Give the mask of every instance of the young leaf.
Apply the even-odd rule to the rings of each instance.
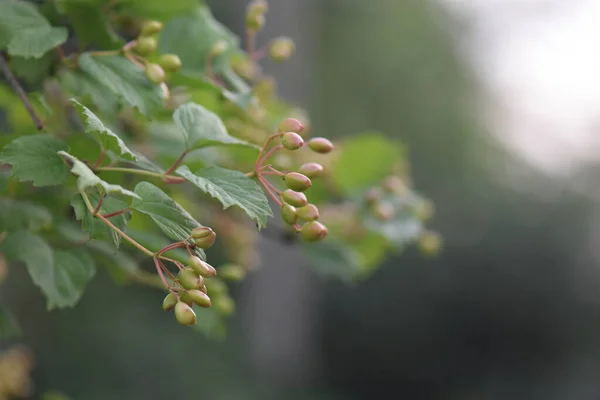
[[[69,169],[62,160],[56,153],[61,150],[67,150],[67,145],[63,141],[47,134],[36,134],[38,135],[20,136],[5,147],[0,155],[0,162],[12,164],[11,175],[20,181],[33,181],[34,186],[45,186],[61,184],[65,182],[69,175]]]
[[[86,107],[74,99],[70,99],[85,123],[87,133],[94,137],[104,151],[112,151],[120,156],[121,158],[132,161],[136,161],[137,159],[136,155],[129,149],[119,136],[106,127],[97,116]]]
[[[6,307],[0,305],[0,339],[5,340],[11,338],[16,337],[21,335],[21,330],[17,322]]]
[[[68,32],[66,28],[62,27],[52,27],[48,25],[42,25],[25,29],[20,31],[16,34],[14,34],[8,46],[8,54],[15,56],[20,56],[26,58],[41,58],[45,53],[62,44],[67,40]]]
[[[117,55],[113,56],[93,56],[88,53],[83,53],[79,58],[79,65],[82,70],[91,77],[111,91],[118,99],[126,104],[137,108],[143,114],[148,116],[161,107],[163,102],[163,94],[161,88],[157,85],[152,84],[146,77],[143,71],[131,62],[122,56]]]
[[[161,53],[173,53],[179,56],[182,62],[182,73],[196,76],[204,74],[206,64],[214,45],[220,40],[224,40],[232,51],[238,47],[238,38],[221,24],[215,20],[207,6],[198,6],[194,11],[173,19],[166,24],[160,36],[158,48]],[[220,73],[228,67],[231,51],[226,52],[211,59],[212,72]]]
[[[16,200],[8,198],[0,198],[0,231],[4,232],[8,232],[22,229],[26,229],[32,231],[39,231],[40,229],[49,227],[52,223],[52,214],[44,207],[40,205],[20,200]]]
[[[45,17],[41,15],[33,4],[27,2],[14,0],[3,0],[0,4],[0,49],[8,46],[9,55],[39,58],[45,53],[55,47],[65,42],[67,38],[67,30],[64,28],[57,28],[51,27]]]
[[[402,158],[404,154],[404,148],[397,142],[377,133],[366,133],[348,139],[339,145],[337,150],[338,155],[331,169],[333,179],[337,187],[346,194],[351,194],[377,183],[392,172],[393,168]]]
[[[187,150],[197,149],[211,146],[232,145],[253,147],[258,150],[259,147],[234,137],[230,136],[222,121],[217,115],[198,104],[192,103],[187,103],[177,108],[173,115],[174,121],[184,138],[185,146]]]
[[[71,172],[78,177],[77,182],[78,188],[82,191],[88,188],[93,187],[101,186],[106,193],[117,193],[135,198],[138,198],[138,195],[118,185],[110,184],[104,181],[94,174],[92,170],[85,164],[73,156],[63,151],[56,152],[64,158],[71,167]]]
[[[82,228],[89,233],[91,238],[96,239],[111,239],[117,249],[118,248],[122,237],[100,220],[92,216],[80,195],[76,195],[71,202],[71,206],[74,208],[76,219],[82,221]],[[105,196],[99,211],[101,215],[125,209],[129,206],[126,203],[113,197]],[[110,221],[121,230],[125,231],[128,222],[131,217],[131,212],[127,212],[110,218]],[[97,204],[99,197],[95,192],[88,195],[93,206]]]
[[[86,247],[96,253],[98,258],[103,262],[114,280],[119,284],[123,284],[131,281],[131,277],[140,273],[140,269],[137,262],[130,256],[126,253],[118,251],[108,243],[99,241],[93,241],[86,244]]]
[[[134,199],[129,207],[149,216],[169,238],[178,241],[184,240],[190,236],[191,230],[202,225],[197,221],[184,209],[165,193],[157,187],[147,182],[140,182],[135,189],[138,199]]]
[[[267,222],[267,218],[273,215],[264,192],[256,182],[245,175],[244,173],[215,166],[210,166],[202,169],[194,173],[191,172],[187,166],[181,166],[175,172],[183,177],[206,193],[220,201],[225,209],[235,205],[243,209],[250,218],[257,223],[259,229],[266,227]]]
[[[92,258],[82,249],[73,249],[69,251],[58,251],[54,253],[48,244],[40,237],[28,231],[22,230],[10,234],[1,245],[2,250],[9,260],[24,262],[34,283],[39,286],[46,297],[48,309],[71,307],[77,303],[82,294],[86,284],[94,276],[95,268]]]

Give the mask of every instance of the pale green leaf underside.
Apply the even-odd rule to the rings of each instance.
[[[123,102],[128,105],[137,108],[143,114],[147,116],[151,115],[154,111],[162,107],[163,97],[163,93],[160,87],[151,83],[146,77],[143,71],[131,62],[122,56],[117,55],[113,56],[93,56],[88,53],[83,53],[79,58],[79,65],[81,70],[108,89]]]
[[[189,150],[212,146],[223,146],[230,145],[251,147],[258,150],[259,147],[229,135],[226,128],[220,118],[214,113],[208,110],[202,106],[194,103],[187,103],[177,108],[173,115],[174,122],[183,136],[186,149]]]
[[[67,40],[68,32],[66,28],[62,27],[39,26],[22,30],[13,36],[8,45],[8,51],[10,55],[28,58],[41,58],[45,53],[62,44]]]
[[[86,132],[92,136],[100,145],[103,150],[112,151],[117,154],[122,158],[128,160],[133,161],[137,161],[137,156],[130,150],[119,136],[104,125],[100,119],[91,111],[86,107],[74,99],[70,99],[84,121]]]
[[[119,185],[110,184],[101,179],[93,173],[93,171],[85,164],[73,156],[63,151],[56,152],[65,159],[71,166],[71,172],[78,177],[77,181],[78,189],[81,191],[85,191],[85,189],[93,187],[102,187],[106,193],[118,193],[122,195],[138,198],[137,194],[124,188]]]
[[[61,184],[66,181],[69,175],[69,169],[62,160],[56,153],[61,150],[67,150],[67,145],[63,141],[47,134],[40,134],[36,135],[23,136],[16,139],[10,143],[5,147],[0,155],[0,162],[12,164],[11,175],[20,181],[32,181],[35,186],[45,186]]]
[[[24,230],[9,234],[1,248],[9,260],[25,262],[30,276],[35,284],[40,287],[47,300],[47,309],[71,307],[77,303],[81,296],[87,283],[94,276],[95,268],[92,258],[82,249],[72,249],[68,251],[60,251],[54,252],[44,239],[30,232]]]
[[[223,204],[223,208],[226,209],[232,206],[237,206],[244,210],[249,217],[257,223],[259,229],[266,227],[268,217],[273,216],[268,200],[260,186],[254,181],[241,172],[227,169],[215,166],[206,167],[194,173],[191,172],[187,166],[181,166],[175,172]]]

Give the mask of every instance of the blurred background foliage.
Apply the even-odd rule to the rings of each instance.
[[[273,296],[259,300],[262,292],[289,288],[296,273],[287,247],[263,242],[267,264],[232,291],[240,305],[225,340],[215,342],[174,324],[160,308],[161,293],[135,285],[115,286],[104,270],[99,273],[75,309],[47,313],[41,296],[22,269],[12,269],[1,294],[22,323],[24,335],[19,342],[30,346],[36,360],[32,375],[38,393],[55,388],[75,399],[344,399],[375,398],[438,399],[597,399],[600,395],[597,373],[600,367],[600,329],[599,276],[590,240],[589,221],[598,209],[593,202],[566,189],[564,183],[533,170],[497,143],[480,122],[478,104],[486,97],[455,48],[462,21],[452,20],[438,3],[431,1],[288,0],[272,2],[268,20],[276,34],[291,34],[300,50],[289,66],[264,66],[278,78],[281,95],[298,102],[310,112],[314,131],[336,138],[361,131],[379,131],[405,142],[414,182],[437,205],[433,227],[443,234],[446,248],[438,258],[424,259],[411,249],[388,260],[372,277],[356,285],[327,282],[309,273],[285,310],[278,309]],[[217,17],[238,34],[242,33],[244,1],[211,2]],[[266,364],[261,354],[281,341],[302,351],[282,354]],[[283,338],[286,320],[300,320],[302,335]],[[279,281],[263,279],[277,269],[289,270]],[[285,318],[272,322],[281,312]]]

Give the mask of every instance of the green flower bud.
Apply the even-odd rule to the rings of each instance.
[[[268,10],[268,3],[264,0],[254,0],[248,4],[246,14],[254,16],[259,15],[265,14]]]
[[[211,56],[213,57],[217,57],[223,54],[228,50],[229,44],[224,40],[218,40],[218,41],[214,43],[210,51]]]
[[[324,154],[326,154],[330,152],[334,149],[334,146],[332,142],[325,138],[319,137],[317,138],[313,138],[309,140],[308,145],[310,149],[317,153]]]
[[[191,307],[187,304],[182,302],[178,302],[175,307],[175,315],[178,322],[183,325],[193,325],[197,323],[197,318],[195,313]]]
[[[145,69],[145,73],[148,80],[156,84],[159,84],[165,81],[165,73],[161,66],[157,64],[150,63],[146,65]]]
[[[254,15],[249,14],[246,18],[246,27],[248,30],[256,32],[262,30],[265,24],[266,20],[264,14]]]
[[[291,150],[296,150],[302,147],[304,141],[301,136],[294,132],[287,132],[285,133],[284,133],[281,139],[282,144],[286,149]]]
[[[299,218],[305,221],[315,221],[320,218],[319,217],[319,211],[317,207],[313,204],[308,204],[304,206],[297,209],[297,214]]]
[[[216,233],[212,229],[208,227],[203,226],[199,227],[193,229],[191,233],[192,237],[195,241],[196,246],[201,248],[206,249],[210,248],[213,244],[216,238]]]
[[[299,172],[310,178],[318,177],[318,176],[322,175],[324,169],[322,165],[314,162],[310,162],[312,163],[307,163],[302,165],[299,169]]]
[[[228,290],[227,285],[221,280],[217,278],[210,280],[206,282],[207,284],[207,291],[210,297],[211,296],[215,298],[215,299],[223,295],[227,294]]]
[[[164,24],[158,21],[147,21],[142,25],[141,32],[140,36],[150,36],[160,32],[163,28]]]
[[[174,72],[178,71],[181,67],[182,63],[180,59],[177,55],[173,54],[163,54],[160,58],[159,63],[161,67],[165,70],[170,72]]]
[[[171,292],[164,298],[162,307],[164,311],[169,311],[174,308],[178,301],[176,295]]]
[[[139,55],[145,56],[150,54],[156,51],[157,45],[157,40],[152,37],[141,37],[136,40],[135,50]]]
[[[290,189],[300,192],[302,192],[308,189],[312,186],[312,183],[308,177],[299,173],[294,172],[290,172],[284,175],[284,181],[286,186]]]
[[[382,203],[380,204],[376,204],[373,209],[373,212],[376,218],[382,222],[389,221],[394,217],[394,207],[390,204],[386,203]]]
[[[217,272],[211,265],[203,261],[197,256],[190,256],[188,263],[191,269],[197,274],[206,277],[211,277],[216,276]]]
[[[199,289],[197,290],[199,290],[206,294],[207,294],[207,289],[206,285],[204,285]]]
[[[286,189],[282,194],[283,201],[286,203],[296,207],[301,207],[307,204],[307,198],[305,194],[300,192],[295,191],[290,189]]]
[[[434,214],[435,210],[435,208],[433,204],[429,201],[425,201],[420,204],[417,207],[415,211],[415,215],[420,221],[425,222],[431,219]]]
[[[214,303],[214,307],[217,312],[223,315],[228,316],[232,314],[235,310],[235,303],[231,297],[227,296],[219,296]]]
[[[196,304],[201,307],[203,307],[207,308],[211,306],[211,300],[209,296],[203,292],[199,290],[191,290],[187,291],[187,296]]]
[[[235,281],[240,281],[245,277],[246,273],[246,269],[239,265],[235,264],[227,264],[219,267],[219,275],[222,279],[226,280]]]
[[[418,243],[418,247],[422,254],[429,256],[437,255],[441,249],[442,245],[442,239],[440,235],[436,232],[426,231],[420,237]]]
[[[306,241],[310,242],[314,242],[324,239],[328,234],[328,229],[324,225],[317,221],[312,221],[304,224],[301,229],[300,234],[302,238]]]
[[[298,218],[298,215],[295,207],[291,206],[290,204],[284,203],[281,208],[281,216],[284,222],[288,223],[287,224],[291,225],[295,224]]]
[[[269,54],[272,59],[276,61],[284,61],[288,59],[292,56],[295,51],[295,45],[292,39],[285,37],[281,37],[273,40],[269,47]]]
[[[190,268],[186,268],[181,270],[177,276],[181,286],[187,290],[198,289],[204,285],[204,280],[194,269]]]
[[[278,132],[291,132],[300,133],[303,131],[304,127],[302,123],[298,120],[294,118],[288,118],[281,122],[278,127]]]
[[[179,291],[180,302],[181,301],[185,303],[191,307],[194,303],[193,301],[188,295],[186,291]]]

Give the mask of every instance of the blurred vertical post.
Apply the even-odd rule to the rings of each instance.
[[[243,319],[243,331],[246,337],[249,361],[260,374],[277,385],[289,387],[304,386],[316,373],[317,358],[315,340],[316,292],[314,288],[314,277],[303,260],[300,252],[269,239],[263,239],[260,248],[263,259],[260,270],[255,273],[244,287],[240,303]],[[258,35],[257,48],[268,45],[270,39],[280,36],[289,36],[296,42],[296,53],[290,60],[279,64],[266,59],[262,63],[265,72],[276,79],[278,93],[285,99],[305,106],[309,104],[313,94],[311,82],[314,76],[316,23],[313,0],[278,0],[270,1],[265,30]],[[277,218],[271,220],[272,226],[277,224]]]

